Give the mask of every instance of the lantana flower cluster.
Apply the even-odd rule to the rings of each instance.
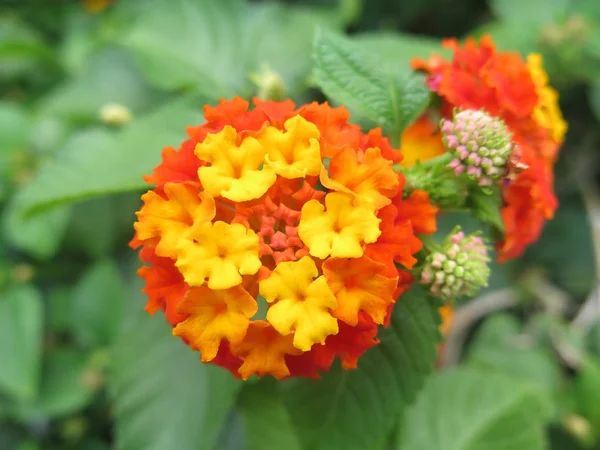
[[[543,68],[541,54],[529,54],[525,62],[518,53],[497,51],[491,38],[485,35],[479,43],[470,37],[461,47],[454,39],[444,40],[443,47],[453,51],[452,61],[448,61],[439,55],[434,55],[427,61],[416,59],[411,63],[414,69],[428,73],[427,83],[430,89],[440,97],[442,101],[439,111],[445,119],[451,119],[454,110],[482,111],[495,119],[501,119],[512,136],[511,143],[513,149],[508,162],[509,173],[502,183],[502,194],[504,203],[501,214],[505,230],[504,237],[496,246],[500,262],[519,256],[529,244],[537,240],[546,220],[552,218],[558,205],[553,190],[553,168],[567,128],[558,105],[558,93],[548,85],[548,77]],[[434,132],[438,121],[432,121],[430,112],[404,133],[402,149],[406,156],[405,161],[425,160],[443,154],[446,150],[441,142],[441,133]],[[462,167],[471,166],[471,175],[478,176],[476,168],[471,162],[467,165],[461,158],[453,162],[453,169],[460,171]],[[489,169],[480,171],[479,183],[489,185],[492,178]],[[427,124],[434,131],[427,136],[420,135],[421,139],[414,139]],[[491,167],[493,175],[496,171]]]
[[[404,197],[404,177],[391,168],[402,160],[401,152],[393,149],[378,128],[364,134],[358,126],[349,123],[347,110],[314,103],[297,108],[291,101],[277,102],[254,100],[254,108],[239,97],[205,109],[205,124],[187,129],[188,139],[177,149],[165,147],[162,162],[145,180],[157,186],[143,195],[131,247],[141,247],[140,259],[147,264],[138,271],[146,283],[144,291],[148,296],[147,310],[152,314],[162,309],[175,334],[201,355],[202,360],[223,366],[240,378],[268,374],[280,379],[291,376],[317,376],[339,358],[344,369],[356,367],[359,356],[377,343],[378,326],[387,325],[396,300],[414,281],[408,270],[417,262],[414,256],[423,247],[416,235],[434,233],[436,208],[430,204],[428,193],[417,190]]]

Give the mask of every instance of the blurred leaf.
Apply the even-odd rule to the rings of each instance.
[[[416,58],[428,59],[431,55],[436,54],[446,57],[448,59],[452,58],[451,52],[442,48],[441,43],[438,39],[407,34],[379,31],[377,32],[368,32],[352,35],[351,39],[359,50],[367,57],[371,57],[378,66],[384,65],[389,67],[390,72],[402,73],[411,70],[410,65],[411,59]]]
[[[113,203],[115,199],[113,197],[95,198],[74,205],[73,210],[73,217],[68,231],[67,238],[78,250],[82,250],[88,255],[93,258],[107,257],[111,254],[118,231],[117,227],[119,223],[116,216],[116,211]]]
[[[399,137],[406,126],[416,119],[423,111],[427,105],[430,94],[421,75],[410,72],[396,73],[387,66],[374,65],[369,57],[365,57],[351,41],[321,29],[317,34],[314,48],[315,78],[318,85],[329,97],[346,105],[371,119],[386,129],[388,134]]]
[[[247,450],[298,450],[302,449],[297,431],[294,427],[279,391],[279,384],[270,379],[266,378],[254,384],[246,384],[240,392],[236,409],[240,414],[244,424],[244,428],[247,445]]]
[[[545,415],[534,390],[498,374],[483,372],[468,368],[461,368],[437,374],[429,379],[414,405],[404,414],[399,434],[398,450],[429,450],[436,449],[469,450],[541,450],[546,448],[543,428]]]
[[[2,200],[11,183],[18,177],[18,173],[28,166],[30,157],[25,150],[28,138],[31,133],[31,119],[24,107],[17,103],[4,101],[0,101],[0,136],[3,136],[0,140],[0,201]]]
[[[539,265],[544,267],[552,281],[570,293],[577,296],[587,296],[591,287],[596,282],[595,253],[590,226],[585,208],[579,198],[573,198],[561,201],[561,207],[556,211],[554,219],[547,222],[539,239],[529,247],[524,257],[529,265]],[[577,255],[577,257],[569,258],[569,263],[565,265],[565,255]]]
[[[49,418],[66,416],[80,410],[85,407],[92,401],[98,386],[92,383],[96,381],[92,379],[93,373],[88,371],[88,354],[71,349],[62,349],[58,348],[53,350],[44,357],[42,376],[39,394],[33,403],[22,405],[19,413],[21,417],[33,419],[43,417]]]
[[[497,17],[503,21],[530,27],[536,24],[548,24],[562,17],[569,9],[572,0],[529,0],[525,1],[517,0],[490,0],[490,7]]]
[[[234,95],[249,96],[252,87],[247,76],[264,64],[281,74],[287,86],[294,85],[309,73],[312,31],[317,24],[333,23],[331,12],[321,12],[275,4],[260,5],[248,4],[242,0],[205,0],[201,3],[191,0],[154,0],[151,7],[144,10],[127,34],[120,39],[121,43],[134,54],[145,75],[154,85],[168,89],[179,89],[192,88],[213,100],[223,97],[228,98]]]
[[[59,156],[40,171],[32,183],[25,187],[16,198],[23,213],[37,212],[59,204],[70,203],[107,194],[142,189],[147,187],[141,176],[150,172],[160,161],[161,148],[168,144],[176,146],[186,138],[185,129],[186,125],[201,123],[201,114],[196,102],[189,98],[184,98],[163,107],[133,121],[131,125],[114,135],[102,129],[92,129],[80,132],[70,139]]]
[[[539,27],[533,26],[524,26],[520,23],[505,22],[497,21],[491,21],[477,28],[470,33],[473,37],[480,38],[486,34],[490,35],[499,50],[520,52],[523,57],[529,53],[539,51],[538,41],[540,32]]]
[[[318,380],[292,380],[287,386],[284,396],[292,422],[296,428],[305,449],[315,450],[344,448],[372,450],[382,445],[387,438],[402,410],[412,402],[431,370],[437,355],[436,344],[439,338],[438,328],[439,318],[436,301],[426,296],[422,288],[414,285],[411,290],[401,296],[395,306],[390,327],[379,332],[381,343],[367,352],[359,361],[358,368],[354,370],[342,370],[338,364]]]
[[[39,383],[41,352],[41,343],[43,328],[43,321],[42,300],[38,291],[32,286],[25,285],[13,288],[0,294],[0,361],[2,361],[2,368],[0,372],[0,388],[10,395],[22,400],[33,399],[37,392]]]
[[[104,261],[95,264],[85,272],[76,285],[72,293],[72,312],[74,319],[73,328],[78,340],[86,346],[106,346],[112,344],[116,334],[122,323],[123,310],[127,297],[125,286],[116,266],[112,261]]]
[[[578,410],[591,424],[597,435],[600,436],[600,358],[589,356],[583,359],[573,384]]]
[[[31,123],[31,119],[28,113],[23,106],[17,103],[5,101],[0,101],[0,135],[2,135],[2,139],[0,142],[0,161],[3,167],[8,161],[5,160],[8,153],[16,148],[25,146],[30,135]]]
[[[47,327],[54,332],[70,332],[75,318],[72,312],[72,288],[69,286],[57,286],[50,291],[46,305],[46,317]]]
[[[505,374],[515,380],[529,385],[534,389],[539,389],[548,405],[552,405],[552,397],[561,384],[560,368],[558,363],[549,352],[537,346],[535,342],[529,342],[520,335],[520,325],[516,318],[506,313],[496,313],[488,318],[478,330],[469,348],[467,361],[469,365],[486,371]]]
[[[590,86],[590,90],[588,96],[588,100],[593,113],[594,113],[596,120],[600,122],[600,81]]]
[[[503,201],[500,189],[496,188],[493,188],[489,193],[481,189],[473,189],[470,193],[469,198],[475,217],[483,222],[491,225],[498,229],[502,233],[504,233],[504,226],[500,212],[503,205]]]
[[[53,54],[49,47],[45,45],[38,33],[34,30],[13,17],[0,17],[0,79],[10,79],[18,77],[34,69],[39,62],[51,62],[53,58]]]
[[[95,122],[99,121],[100,110],[105,104],[117,103],[125,106],[134,113],[144,111],[149,107],[157,95],[146,84],[130,56],[121,50],[108,47],[93,54],[86,62],[81,73],[71,79],[66,80],[41,101],[40,110],[45,115],[63,117],[70,120]]]
[[[192,352],[178,339],[173,337],[168,323],[159,315],[150,318],[143,310],[143,301],[136,295],[125,329],[114,344],[114,358],[109,382],[114,402],[116,426],[116,450],[212,450],[239,387],[239,382],[223,369],[201,363],[197,353]]]
[[[14,202],[6,213],[3,223],[9,242],[17,248],[24,251],[41,260],[48,259],[54,256],[59,249],[71,215],[71,210],[69,206],[62,206],[33,217],[23,218]]]

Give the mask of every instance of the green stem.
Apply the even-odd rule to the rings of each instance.
[[[438,156],[430,159],[423,162],[420,161],[417,163],[419,167],[430,168],[443,165],[444,166],[450,163],[454,156],[448,152]],[[394,171],[398,172],[403,171],[408,169],[403,167],[399,163],[392,166]]]
[[[422,242],[424,246],[425,247],[431,252],[441,252],[441,248],[440,245],[429,236],[425,235],[418,235],[418,237]]]

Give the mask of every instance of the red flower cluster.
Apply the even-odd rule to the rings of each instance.
[[[502,119],[513,133],[513,141],[520,149],[511,163],[528,168],[519,173],[503,188],[504,206],[501,212],[505,228],[504,239],[496,245],[500,262],[521,255],[526,246],[537,240],[546,220],[552,218],[558,203],[553,191],[553,168],[567,128],[558,106],[558,95],[548,84],[547,76],[542,67],[541,55],[531,53],[525,62],[518,53],[497,51],[491,38],[485,35],[478,44],[470,37],[462,47],[454,39],[444,40],[443,47],[453,50],[453,61],[447,61],[438,55],[434,55],[427,61],[416,59],[412,61],[412,68],[428,72],[428,86],[443,99],[442,114],[446,117],[450,117],[454,108],[465,109],[483,109],[489,114]]]
[[[292,102],[265,102],[255,99],[251,111],[248,102],[238,98],[204,109],[206,123],[187,129],[188,139],[177,148],[165,147],[162,162],[145,180],[157,186],[145,194],[131,247],[141,247],[140,259],[148,265],[138,271],[146,283],[144,291],[148,296],[147,311],[152,314],[162,309],[175,334],[201,353],[204,361],[219,364],[239,377],[270,374],[278,378],[293,376],[318,377],[318,371],[327,371],[337,356],[345,369],[356,367],[359,356],[377,343],[378,324],[388,325],[395,301],[414,281],[408,271],[417,262],[413,255],[423,247],[416,234],[435,232],[437,209],[430,204],[428,193],[417,191],[403,199],[404,177],[390,168],[402,159],[401,153],[391,147],[378,128],[365,134],[358,126],[348,123],[347,109],[314,103],[296,108]]]

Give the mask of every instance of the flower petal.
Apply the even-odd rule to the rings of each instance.
[[[264,165],[265,149],[258,140],[253,137],[243,138],[238,146],[238,133],[232,126],[225,126],[222,131],[216,134],[208,134],[205,140],[196,146],[195,152],[199,159],[209,162],[211,166],[203,166],[198,169],[198,175],[205,189],[213,196],[220,196],[236,202],[247,201],[261,197],[274,183],[276,179],[276,175],[271,167]]]
[[[396,301],[393,295],[399,277],[387,278],[381,274],[385,269],[385,265],[374,261],[368,257],[364,256],[358,259],[331,258],[324,262],[323,270],[329,286],[336,297],[338,304],[338,308],[332,312],[334,316],[352,326],[358,325],[359,311],[364,311],[378,324],[383,324],[388,306]]]
[[[267,313],[267,319],[281,335],[294,334],[293,344],[297,348],[307,352],[315,343],[324,343],[327,336],[338,333],[337,320],[331,316],[329,311],[336,308],[337,303],[323,276],[318,277],[318,270],[313,260],[306,256],[297,261],[279,263],[275,269],[268,278],[260,282],[259,289],[261,294],[271,305]]]
[[[200,351],[202,360],[206,362],[214,359],[217,354],[222,340],[226,339],[233,345],[242,341],[250,324],[250,319],[256,312],[258,308],[257,302],[240,286],[224,290],[214,290],[204,287],[191,288],[177,309],[180,314],[188,314],[187,318],[173,329],[173,335],[184,338],[193,349]]]
[[[238,285],[243,281],[241,275],[254,275],[262,265],[258,256],[259,246],[258,236],[252,231],[240,224],[228,224],[224,222],[218,221],[213,224],[209,222],[200,224],[190,229],[185,239],[181,239],[177,248],[177,258],[176,265],[190,286],[201,286],[206,282],[209,289],[226,289]]]
[[[381,233],[379,229],[380,218],[379,220],[369,205],[353,206],[353,196],[342,193],[333,192],[325,196],[326,211],[321,203],[316,200],[312,200],[303,205],[298,231],[299,236],[309,249],[312,256],[323,259],[329,256],[344,258],[356,258],[363,255],[363,243],[374,243]]]

